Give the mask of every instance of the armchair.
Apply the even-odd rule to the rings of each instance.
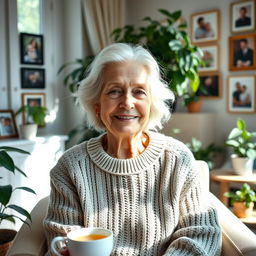
[[[209,193],[209,200],[212,206],[214,206],[217,210],[222,230],[222,256],[256,256],[256,235],[251,231],[230,211],[212,194],[209,191],[209,170],[207,164],[203,161],[196,161],[200,175],[200,180],[204,185],[205,193]],[[27,225],[23,225],[17,234],[12,246],[6,256],[42,256],[46,251],[46,242],[43,229],[42,221],[46,213],[47,206],[49,201],[48,196],[40,201],[38,203],[31,212],[33,222],[31,228],[27,227]]]

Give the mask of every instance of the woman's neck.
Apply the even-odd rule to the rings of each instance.
[[[149,143],[149,136],[144,133],[140,133],[135,136],[131,136],[119,137],[118,138],[113,135],[109,133],[107,133],[104,137],[103,144],[104,150],[111,156],[117,158],[123,159],[132,158],[137,156],[144,152],[147,147]]]

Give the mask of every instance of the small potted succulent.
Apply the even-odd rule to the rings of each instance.
[[[10,184],[4,185],[0,184],[0,227],[1,227],[3,221],[8,221],[14,223],[16,219],[18,219],[25,223],[29,225],[29,221],[31,221],[31,217],[29,213],[23,208],[15,204],[11,203],[11,199],[13,194],[19,190],[23,190],[35,194],[34,190],[27,187],[14,187]],[[15,170],[26,177],[26,175],[22,170],[17,167],[13,161],[12,157],[7,152],[15,152],[25,154],[29,154],[29,152],[13,147],[1,146],[0,149],[0,163],[1,171],[4,169],[15,174]],[[0,228],[0,254],[2,256],[4,256],[11,245],[12,241],[17,233],[15,230],[10,229]],[[21,215],[15,215],[17,214],[11,212],[19,213]],[[22,218],[21,216],[27,218],[27,220]],[[1,180],[4,177],[0,177]]]
[[[248,184],[245,183],[241,188],[242,189],[235,191],[237,192],[227,192],[223,195],[231,199],[231,205],[233,205],[233,211],[236,216],[240,218],[244,218],[251,217],[252,215],[254,204],[255,201],[256,203],[256,195],[255,193]]]
[[[23,113],[25,116],[24,120],[26,120],[25,123],[20,126],[20,129],[21,137],[27,139],[35,139],[38,127],[39,126],[44,126],[45,124],[45,119],[47,112],[47,108],[42,106],[33,106],[25,105],[21,107],[20,107],[15,114],[15,116],[19,115],[19,114]]]
[[[234,154],[231,155],[231,159],[234,170],[236,174],[241,175],[248,175],[252,174],[253,166],[254,159],[256,158],[256,144],[255,140],[256,136],[256,132],[251,132],[247,131],[245,121],[241,119],[238,119],[237,123],[237,127],[233,128],[228,136],[228,138],[226,141],[226,146],[233,148]]]

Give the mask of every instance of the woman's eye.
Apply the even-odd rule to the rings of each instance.
[[[145,97],[147,95],[145,91],[142,89],[135,89],[133,93],[137,96],[140,97]]]
[[[122,90],[118,89],[114,89],[110,90],[107,94],[108,95],[112,98],[117,98],[122,95]]]

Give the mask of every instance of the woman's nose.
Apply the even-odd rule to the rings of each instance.
[[[132,94],[128,92],[129,93],[125,93],[122,98],[121,100],[120,107],[120,108],[124,108],[128,110],[134,108],[134,98]]]

